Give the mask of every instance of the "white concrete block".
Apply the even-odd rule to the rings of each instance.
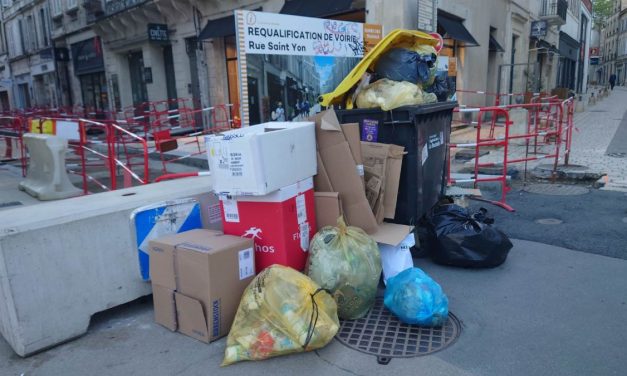
[[[150,284],[142,281],[138,269],[138,256],[131,237],[129,215],[135,208],[152,203],[176,198],[195,197],[201,204],[203,219],[206,224],[208,207],[216,202],[215,196],[209,193],[212,177],[199,177],[183,180],[177,180],[37,205],[5,210],[0,218],[0,332],[19,356],[26,356],[84,334],[93,314],[152,293]]]

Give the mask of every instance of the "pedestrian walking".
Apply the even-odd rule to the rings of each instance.
[[[617,77],[615,73],[612,73],[609,78],[609,82],[610,84],[611,90],[613,90],[616,83],[616,81]]]
[[[305,98],[301,106],[301,112],[303,115],[304,116],[308,117],[310,114],[310,104],[308,100],[308,99]]]
[[[272,120],[277,121],[284,122],[285,120],[285,111],[283,107],[282,102],[279,101],[275,110],[272,114]]]

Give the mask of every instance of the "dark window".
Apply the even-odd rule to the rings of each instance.
[[[48,36],[46,18],[45,13],[45,9],[43,8],[41,9],[40,10],[40,14],[41,30],[43,38],[43,46],[45,47],[49,46],[49,40]]]
[[[21,48],[22,50],[22,54],[25,54],[26,52],[26,46],[24,38],[25,38],[25,34],[24,32],[22,20],[21,19],[19,20],[18,21],[19,35]]]

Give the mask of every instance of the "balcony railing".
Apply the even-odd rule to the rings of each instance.
[[[553,25],[564,25],[566,21],[568,5],[567,0],[542,0],[541,8],[540,13],[540,18],[546,20]]]

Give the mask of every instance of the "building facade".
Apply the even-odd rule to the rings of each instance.
[[[9,95],[13,98],[12,102],[16,108],[25,108],[49,106],[57,106],[59,102],[59,96],[53,47],[50,32],[50,15],[47,1],[28,1],[20,0],[14,1],[8,0],[2,2],[3,29],[6,38],[8,67],[11,73]]]
[[[600,83],[607,84],[610,76],[613,74],[617,74],[617,82],[624,83],[627,72],[627,67],[624,57],[620,54],[625,45],[625,35],[624,31],[625,15],[625,10],[627,10],[627,0],[613,0],[613,8],[611,14],[602,26],[601,33],[601,48],[602,64],[600,68]]]
[[[386,0],[287,0],[192,1],[188,0],[2,0],[2,31],[6,46],[0,46],[0,106],[18,108],[45,106],[79,106],[96,113],[131,116],[149,102],[169,101],[168,106],[181,99],[198,108],[229,103],[238,108],[240,95],[244,95],[257,106],[250,114],[261,120],[266,118],[274,106],[265,100],[282,87],[280,95],[286,106],[294,106],[296,101],[313,100],[317,95],[329,90],[337,83],[311,84],[319,81],[316,70],[305,63],[295,66],[287,59],[271,61],[265,58],[252,62],[246,89],[240,87],[233,10],[241,9],[381,24],[385,33],[397,28],[437,31],[444,36],[445,42],[441,55],[447,59],[449,72],[457,89],[507,93],[550,91],[557,87],[585,93],[587,84],[591,19],[591,0],[399,0],[393,7]],[[334,68],[339,73],[350,70],[350,64],[343,62]],[[617,49],[615,69],[627,65],[619,63]],[[485,105],[494,99],[484,98]]]

